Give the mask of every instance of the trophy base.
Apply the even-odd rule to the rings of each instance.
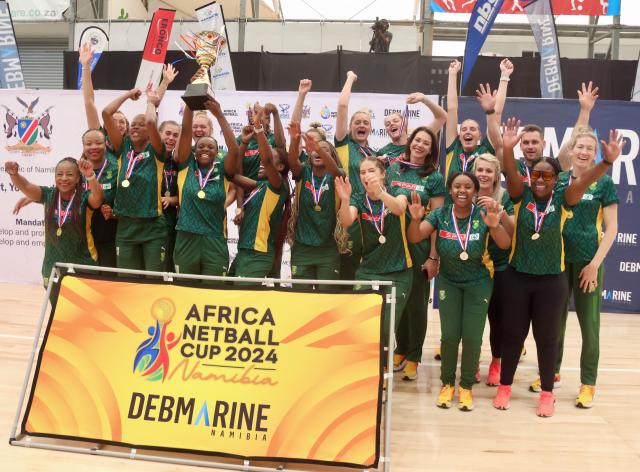
[[[187,86],[185,94],[181,97],[191,110],[205,110],[204,102],[214,98],[214,94],[209,85],[205,83],[192,83]]]

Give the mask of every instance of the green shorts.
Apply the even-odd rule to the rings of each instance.
[[[177,231],[176,236],[175,249],[173,257],[175,265],[175,269],[177,273],[183,273],[218,276],[226,276],[229,265],[229,255],[226,241],[220,241],[211,236],[197,234],[184,231]]]

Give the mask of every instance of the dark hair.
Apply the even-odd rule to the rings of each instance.
[[[94,131],[98,132],[102,135],[104,139],[105,149],[105,155],[106,157],[107,143],[107,137],[102,129],[98,128],[92,128],[88,129],[82,134],[81,139],[84,148],[84,139],[87,134]],[[83,159],[88,160],[87,156],[84,155],[84,149],[79,159]]]
[[[533,169],[537,164],[541,162],[545,162],[552,166],[554,172],[557,177],[562,171],[562,168],[558,160],[559,159],[548,157],[542,157],[534,160],[531,165],[531,169]]]
[[[60,164],[67,162],[72,163],[75,167],[80,177],[76,186],[75,193],[73,200],[67,203],[72,205],[70,218],[74,228],[81,237],[83,242],[87,240],[84,229],[85,225],[81,218],[80,202],[82,201],[83,189],[83,185],[82,176],[79,169],[77,160],[72,157],[65,157],[56,164],[56,171]],[[51,223],[54,219],[59,192],[55,184],[51,200],[45,208],[45,214],[46,230],[52,241],[57,241],[53,237],[57,229]]]
[[[528,124],[523,127],[522,132],[523,133],[534,132],[538,132],[544,139],[544,133],[543,129],[539,126],[534,124]]]
[[[448,178],[447,183],[447,189],[450,193],[453,183],[456,178],[460,176],[465,176],[469,178],[473,183],[476,192],[479,192],[480,188],[479,182],[476,175],[470,172],[467,171],[463,172],[457,172],[453,174]]]
[[[407,142],[405,149],[405,159],[410,161],[411,152],[410,147],[412,142],[419,132],[425,132],[431,137],[431,149],[429,154],[425,158],[423,166],[418,172],[421,177],[425,177],[437,170],[439,150],[437,134],[430,128],[426,126],[421,126],[413,130]]]
[[[159,127],[159,131],[162,132],[164,128],[168,125],[172,125],[177,127],[180,129],[181,127],[176,121],[172,120],[166,120],[162,122]]]
[[[194,144],[194,152],[197,147],[198,143],[203,139],[208,139],[206,138],[213,140],[217,147],[219,148],[219,146],[217,141],[213,136],[209,135],[205,135],[198,138],[196,140]]]
[[[336,164],[339,169],[343,169],[342,164],[340,160],[334,145],[330,142],[325,139],[322,139],[317,142],[320,143],[325,143],[329,146],[330,150],[330,156],[332,157]]]

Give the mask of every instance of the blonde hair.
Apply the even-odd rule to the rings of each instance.
[[[211,131],[211,134],[213,134],[213,122],[206,111],[197,111],[193,116],[193,118],[194,122],[196,118],[200,118],[201,117],[205,119]]]
[[[322,123],[316,121],[311,123],[310,122],[308,132],[314,132],[318,134],[321,138],[321,140],[326,140],[326,133],[324,129],[322,127]]]
[[[491,197],[499,203],[501,203],[504,192],[504,189],[501,185],[501,175],[502,169],[499,160],[493,155],[489,153],[483,153],[476,157],[473,164],[473,172],[475,176],[475,173],[477,162],[481,160],[489,163],[493,165],[495,170],[495,176],[493,184],[493,191]]]
[[[599,144],[598,139],[593,129],[590,126],[586,125],[584,126],[580,126],[575,129],[569,146],[572,150],[576,144],[578,139],[586,137],[593,139],[597,148]]]

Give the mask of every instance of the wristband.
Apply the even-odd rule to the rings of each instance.
[[[264,132],[264,128],[262,126],[260,127],[255,127],[254,125],[254,132],[256,133],[260,133]]]
[[[495,109],[492,109],[488,111],[485,111],[486,116],[487,115],[490,115],[495,113]]]
[[[96,178],[95,171],[91,176],[87,177],[85,177],[85,180],[88,182],[94,180]]]
[[[504,81],[509,82],[510,80],[510,78],[508,77],[502,77],[501,76],[500,81]]]
[[[428,256],[427,260],[428,259],[429,260],[436,261],[436,263],[439,259],[438,257],[434,257]]]

